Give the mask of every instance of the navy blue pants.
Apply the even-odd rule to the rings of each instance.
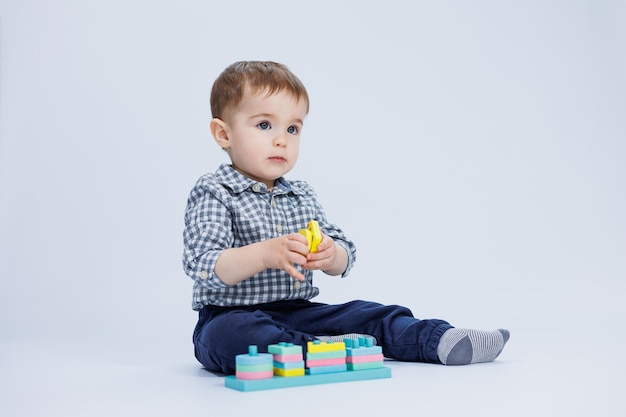
[[[235,355],[247,353],[249,345],[257,345],[260,352],[267,352],[267,346],[281,342],[290,342],[304,347],[317,336],[329,336],[350,333],[361,333],[373,336],[382,348],[385,357],[402,361],[440,363],[437,354],[437,347],[442,334],[452,326],[445,321],[436,319],[420,320],[415,318],[408,308],[394,305],[387,305],[359,300],[337,305],[331,305],[301,300],[292,300],[249,306],[226,307],[206,306],[199,313],[199,318],[193,337],[196,358],[207,370],[227,374],[235,374]]]

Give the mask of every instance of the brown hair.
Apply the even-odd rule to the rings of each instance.
[[[226,112],[233,110],[239,103],[248,87],[253,94],[266,90],[268,95],[274,94],[285,90],[290,93],[298,100],[303,99],[307,105],[307,114],[309,109],[309,99],[307,91],[303,84],[284,64],[268,61],[239,61],[226,68],[214,82],[211,92],[210,101],[212,117],[223,119]]]

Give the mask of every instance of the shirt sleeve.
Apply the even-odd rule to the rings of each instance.
[[[204,176],[196,183],[189,196],[185,213],[185,226],[183,234],[184,245],[183,260],[183,267],[186,274],[201,286],[214,289],[227,287],[213,271],[218,258],[222,251],[232,246],[234,238],[232,232],[232,220],[229,209],[225,203],[228,194],[225,189],[215,182],[208,176]]]
[[[318,219],[322,232],[333,239],[335,243],[342,247],[346,250],[348,257],[347,267],[341,275],[342,278],[347,277],[356,260],[356,247],[353,241],[348,238],[343,231],[336,225],[328,221],[322,207],[318,203]]]

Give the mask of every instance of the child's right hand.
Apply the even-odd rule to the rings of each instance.
[[[271,269],[281,269],[286,271],[290,276],[299,281],[304,281],[305,277],[294,265],[304,265],[307,261],[307,256],[309,252],[307,239],[302,235],[298,233],[293,233],[267,240],[264,248],[263,259],[265,267]]]

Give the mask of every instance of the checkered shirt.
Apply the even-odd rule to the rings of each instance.
[[[304,181],[288,181],[283,178],[277,180],[272,192],[263,184],[247,178],[229,165],[223,163],[214,174],[206,174],[199,179],[189,195],[185,215],[183,266],[186,274],[194,280],[192,308],[197,311],[206,305],[228,306],[257,304],[290,299],[310,299],[318,295],[319,289],[312,283],[313,271],[301,270],[307,279],[302,282],[293,279],[284,270],[267,269],[233,286],[226,285],[216,276],[214,269],[217,259],[223,250],[233,247],[240,247],[286,234],[297,232],[306,226],[310,220],[317,220],[323,233],[334,239],[336,243],[345,248],[348,254],[348,265],[341,277],[347,276],[356,258],[356,247],[337,226],[329,223],[312,187]]]

